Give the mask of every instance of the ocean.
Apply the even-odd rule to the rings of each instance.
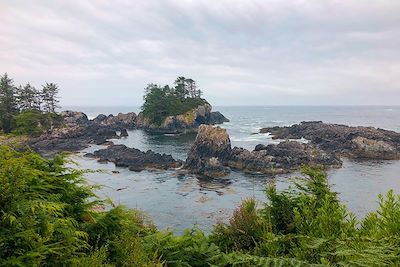
[[[92,146],[72,157],[81,168],[101,170],[105,172],[87,174],[87,178],[90,183],[103,185],[97,193],[100,198],[109,198],[116,204],[122,204],[128,207],[143,210],[160,229],[168,228],[177,232],[196,226],[208,232],[216,222],[228,220],[234,210],[244,198],[255,197],[260,205],[265,201],[265,187],[274,182],[279,190],[287,188],[293,176],[300,175],[297,173],[273,177],[266,175],[252,175],[234,171],[228,176],[222,179],[206,179],[192,175],[183,175],[173,170],[167,171],[145,171],[138,173],[115,167],[113,163],[99,163],[95,160],[82,157],[86,153],[101,148],[101,146]],[[357,126],[371,126],[400,132],[400,106],[270,106],[266,107],[214,107],[213,109],[221,112],[231,121],[220,126],[226,128],[230,136],[232,145],[252,149],[258,144],[266,144],[277,143],[267,134],[258,134],[259,129],[265,127],[290,125],[304,121],[320,121]],[[390,188],[400,194],[400,161],[345,160],[342,168],[328,170],[328,178],[333,190],[339,193],[339,197],[357,217],[361,218],[378,207],[378,194],[385,194]],[[132,130],[127,138],[112,140],[115,144],[123,144],[146,151],[150,149],[156,152],[170,154],[176,158],[184,160],[189,149],[195,138],[195,134],[175,135],[161,135],[149,134],[140,130]],[[92,119],[99,114],[113,114],[139,111],[139,107],[64,107],[64,109],[83,111]]]

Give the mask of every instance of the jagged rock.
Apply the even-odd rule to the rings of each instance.
[[[137,149],[133,148],[126,147],[125,145],[112,145],[104,149],[98,150],[91,154],[86,155],[88,156],[97,158],[101,162],[112,162],[118,167],[126,167],[133,171],[141,171],[148,168],[163,169],[173,168],[177,168],[181,166],[182,162],[176,160],[170,155],[156,153],[150,150],[146,152],[143,152]]]
[[[217,124],[221,124],[225,122],[230,122],[230,120],[226,118],[223,114],[217,111],[215,112],[211,112],[209,122],[214,125]]]
[[[225,175],[230,172],[223,164],[230,158],[231,150],[231,143],[228,135],[225,129],[206,125],[200,125],[196,139],[188,154],[185,167],[189,169],[194,173],[206,175],[212,177],[217,177]]]
[[[126,129],[122,129],[120,133],[120,137],[128,137],[128,133]]]
[[[254,150],[256,151],[265,150],[267,149],[267,146],[262,144],[257,144],[259,145],[256,145]]]
[[[310,144],[304,144],[294,141],[285,141],[276,145],[272,144],[267,146],[259,146],[260,150],[249,151],[245,149],[235,147],[232,151],[228,164],[232,168],[252,172],[270,173],[273,174],[290,172],[298,169],[303,165],[319,165],[335,167],[341,166],[342,162],[332,153],[327,153]]]
[[[89,121],[87,115],[85,114],[86,113],[67,110],[60,113],[60,115],[63,119],[65,124],[76,124],[78,125],[85,124]]]
[[[305,138],[325,151],[332,152],[356,158],[377,159],[400,159],[400,133],[395,132],[372,127],[352,127],[344,125],[334,124],[327,124],[320,121],[314,122],[304,122],[288,127],[280,127],[264,128],[259,131],[263,133],[268,132],[272,134],[274,139],[296,139]]]
[[[136,114],[132,112],[124,114],[122,112],[115,116],[113,115],[106,116],[102,114],[99,115],[92,121],[102,126],[106,126],[111,128],[115,130],[124,129],[133,129],[135,126]]]

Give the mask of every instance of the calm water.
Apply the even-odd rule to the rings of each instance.
[[[73,158],[84,168],[108,170],[108,172],[87,175],[90,182],[105,186],[97,193],[102,197],[109,197],[116,203],[121,203],[129,207],[143,209],[161,229],[167,227],[178,231],[196,224],[207,232],[216,221],[227,219],[244,197],[256,197],[260,203],[264,200],[264,187],[273,182],[281,189],[287,187],[290,176],[281,176],[274,178],[263,175],[248,175],[238,172],[233,172],[224,179],[218,180],[203,179],[192,175],[181,175],[175,171],[144,171],[140,173],[131,172],[122,168],[116,168],[113,163],[101,164],[94,160],[80,157],[86,152],[101,148],[101,146],[92,146]],[[393,107],[215,107],[232,121],[222,125],[229,133],[233,145],[253,149],[255,145],[277,143],[267,134],[256,134],[261,127],[292,125],[301,121],[320,120],[325,122],[378,127],[391,130],[400,131],[400,106]],[[345,160],[342,169],[333,169],[328,172],[330,181],[334,190],[340,193],[341,200],[348,205],[349,209],[360,217],[377,208],[376,198],[379,193],[384,193],[391,188],[400,194],[400,161],[363,161]],[[128,132],[130,137],[112,141],[143,150],[151,149],[157,152],[171,154],[176,158],[184,159],[196,135],[150,135],[138,130]],[[83,111],[93,118],[99,113],[112,114],[131,111],[138,112],[138,108],[118,107],[69,107],[73,109]],[[120,173],[112,173],[113,169]]]

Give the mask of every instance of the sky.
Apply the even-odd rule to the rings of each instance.
[[[60,89],[61,105],[138,106],[142,103],[143,90],[148,83],[172,84],[177,76],[189,77],[195,80],[211,104],[219,106],[242,105],[400,105],[400,0],[394,0],[247,0],[129,0],[95,0],[91,1],[71,0],[31,0],[0,0],[0,73],[8,73],[17,85],[29,82],[38,88],[47,81],[57,83]]]

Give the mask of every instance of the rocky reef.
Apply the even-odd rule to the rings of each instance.
[[[93,153],[86,154],[85,156],[88,157],[97,158],[101,162],[112,162],[118,167],[126,167],[133,171],[141,171],[145,169],[162,169],[177,168],[182,166],[183,162],[175,159],[170,155],[156,153],[150,150],[146,152],[143,152],[137,149],[133,148],[126,147],[125,145],[111,145],[106,148],[98,150]]]
[[[395,132],[372,127],[354,127],[337,124],[329,124],[318,121],[313,122],[304,122],[287,127],[280,127],[264,128],[259,131],[262,133],[268,133],[272,134],[274,139],[297,139],[304,138],[310,141],[310,143],[327,152],[336,153],[336,154],[353,158],[374,159],[390,160],[393,159],[400,159],[400,133]]]
[[[326,152],[311,144],[303,144],[293,141],[286,141],[276,145],[267,145],[269,146],[258,145],[255,150],[251,151],[241,148],[236,147],[232,149],[228,133],[223,129],[206,125],[201,125],[198,132],[195,142],[189,151],[185,166],[189,170],[194,173],[212,177],[218,177],[223,176],[229,173],[230,168],[250,172],[255,172],[271,174],[284,173],[296,170],[304,164],[311,165],[319,165],[335,167],[341,166],[342,162],[334,153]]]

